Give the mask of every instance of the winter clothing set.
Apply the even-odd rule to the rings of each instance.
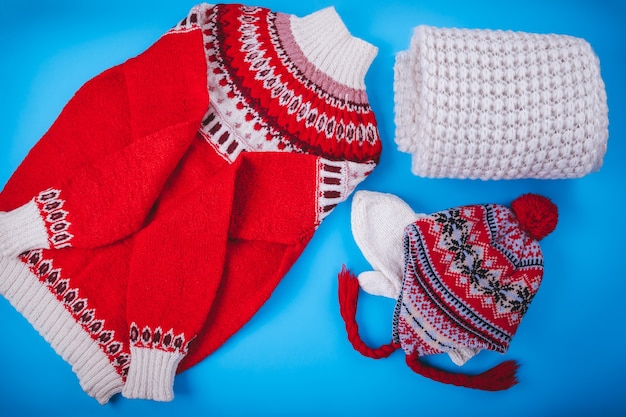
[[[429,366],[419,357],[446,352],[454,363],[460,366],[483,349],[505,353],[543,278],[543,255],[538,241],[555,230],[559,210],[548,198],[534,194],[522,195],[513,201],[510,208],[496,204],[470,205],[443,210],[430,215],[417,214],[396,195],[358,191],[352,202],[352,229],[355,241],[374,269],[354,277],[346,268],[338,274],[340,307],[350,342],[362,355],[382,359],[400,348],[405,352],[407,365],[415,372],[441,382],[487,390],[504,390],[517,383],[515,361],[507,361],[478,375],[457,374]],[[419,26],[414,29],[409,49],[398,53],[394,67],[395,139],[399,150],[411,154],[411,172],[421,177],[493,180],[527,178],[550,179],[579,178],[600,168],[607,148],[608,114],[606,93],[597,56],[585,40],[569,36],[472,29],[454,29]],[[355,318],[359,287],[370,293],[397,299],[393,319],[392,342],[377,348],[368,347],[360,337]]]
[[[364,80],[378,48],[352,35],[332,7],[301,17],[239,4],[199,5],[143,53],[96,76],[82,86],[11,177],[0,195],[0,292],[74,369],[84,390],[103,404],[117,392],[126,397],[171,401],[175,374],[191,367],[218,348],[256,313],[301,253],[324,218],[376,167],[382,149],[376,119],[368,101]],[[409,51],[399,53],[395,69],[397,140],[400,150],[414,153],[413,170],[416,175],[490,179],[520,177],[578,177],[600,167],[607,140],[606,100],[597,59],[585,41],[567,37],[447,30],[418,27]],[[397,299],[393,340],[388,353],[401,346],[415,365],[415,357],[444,351],[460,364],[483,348],[504,352],[541,280],[543,260],[537,241],[556,226],[556,207],[540,196],[523,197],[511,210],[499,205],[470,206],[419,216],[394,197],[365,192],[353,198],[354,237],[378,271],[358,277],[364,289]],[[348,323],[355,309],[358,286],[344,271],[342,314]],[[511,381],[509,370],[497,374],[495,380]],[[354,344],[359,334],[349,330]]]

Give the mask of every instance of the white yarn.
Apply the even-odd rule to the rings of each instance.
[[[600,72],[599,60],[588,43],[583,39],[562,35],[469,29],[452,29],[418,26],[415,30],[408,50],[397,54],[394,72],[396,142],[400,150],[412,154],[412,173],[426,177],[498,179],[529,178],[572,178],[581,177],[600,168],[607,148],[608,130],[608,113],[605,88]]]
[[[301,18],[291,15],[291,28],[294,39],[306,57],[313,63],[315,67],[341,84],[360,90],[365,90],[364,78],[367,71],[378,52],[378,48],[362,39],[352,36],[333,6],[318,11]]]
[[[174,398],[173,386],[177,368],[184,355],[180,353],[164,351],[159,349],[130,346],[132,360],[129,369],[127,379],[122,391],[122,396],[131,399],[149,399],[157,401],[172,401]]]
[[[41,218],[39,208],[33,199],[24,205],[14,210],[7,212],[0,212],[0,256],[12,258],[16,257],[23,252],[33,249],[42,248],[49,248],[48,233],[44,220]]]
[[[107,403],[112,395],[122,391],[124,382],[111,362],[110,358],[98,343],[95,336],[73,317],[68,304],[60,302],[44,281],[25,263],[18,259],[0,256],[0,292],[32,325],[64,360],[70,364],[72,370],[77,376],[81,386],[86,393],[93,397],[101,404]],[[34,381],[33,383],[45,383],[42,381]]]
[[[368,293],[395,299],[399,296],[402,285],[404,262],[403,240],[405,227],[416,220],[420,215],[416,214],[405,202],[395,195],[369,191],[357,191],[353,198],[351,216],[351,224],[353,236],[364,256],[375,270],[361,273],[358,277],[360,287]]]

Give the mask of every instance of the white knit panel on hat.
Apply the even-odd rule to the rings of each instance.
[[[446,29],[418,25],[414,32],[409,50],[398,53],[394,70],[396,141],[400,150],[412,154],[412,172],[419,176],[434,177],[496,179],[529,178],[577,178],[599,169],[606,151],[608,135],[608,111],[604,84],[601,78],[599,60],[586,40],[564,35],[543,35],[518,32],[469,29]]]

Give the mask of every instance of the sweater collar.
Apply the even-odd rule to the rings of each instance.
[[[359,90],[365,90],[365,76],[373,60],[377,54],[378,48],[359,38],[352,36],[336,11],[333,7],[328,7],[301,18],[291,15],[290,20],[290,25],[292,36],[305,58],[318,70],[337,82],[348,87]]]

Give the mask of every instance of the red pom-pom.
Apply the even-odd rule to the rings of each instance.
[[[540,240],[552,232],[556,227],[558,219],[558,210],[555,204],[549,199],[543,196],[529,193],[519,197],[512,202],[511,207],[515,214],[522,229],[533,239]]]

